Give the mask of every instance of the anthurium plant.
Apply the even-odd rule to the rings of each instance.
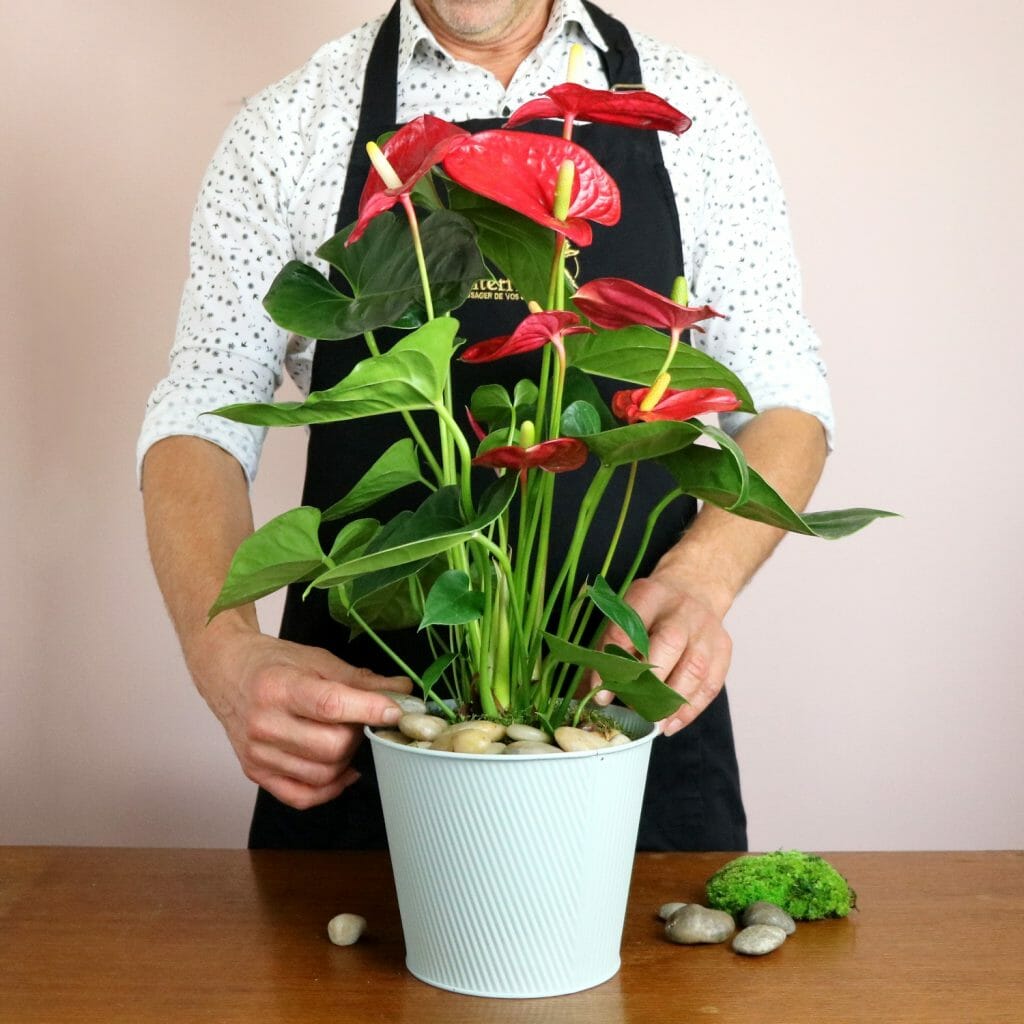
[[[327,593],[331,615],[353,631],[368,634],[449,718],[480,716],[556,728],[589,712],[581,684],[591,675],[651,722],[671,715],[683,700],[656,675],[643,622],[625,600],[659,515],[683,494],[785,530],[829,539],[847,535],[885,513],[864,508],[800,515],[750,466],[731,437],[696,418],[711,411],[756,411],[745,387],[730,370],[686,343],[685,333],[720,315],[707,305],[690,306],[685,279],[664,297],[624,278],[593,279],[579,287],[566,271],[567,256],[591,243],[593,223],[611,227],[621,218],[616,181],[572,138],[573,122],[588,121],[682,133],[690,120],[656,95],[592,91],[570,80],[516,111],[505,128],[473,134],[433,116],[422,116],[368,149],[372,163],[355,222],[317,250],[348,285],[340,290],[317,269],[294,261],[283,267],[264,301],[278,326],[325,343],[362,344],[367,355],[342,380],[300,402],[232,405],[215,414],[248,424],[291,427],[383,416],[403,416],[409,436],[390,447],[330,508],[298,507],[268,522],[239,547],[211,616],[297,582]],[[497,271],[510,281],[524,302],[522,320],[511,334],[466,345],[456,316],[476,281]],[[675,482],[651,513],[630,570],[612,586],[607,577],[630,507],[639,462],[657,459]],[[539,350],[539,378],[477,388],[468,409],[454,407],[451,361],[484,364]],[[613,475],[626,477],[620,508],[602,511],[615,525],[601,571],[583,574],[580,555]],[[592,459],[597,464],[581,502],[556,510],[555,475],[577,472]],[[417,628],[426,634],[426,664],[408,664],[394,652],[385,627]],[[403,487],[421,491],[401,514],[383,523],[372,517],[373,505]],[[592,646],[606,619],[621,627],[633,649]],[[575,519],[570,544],[553,552],[549,531],[554,515]],[[509,129],[534,118],[562,118],[562,137]],[[595,376],[622,382],[608,408],[592,381]],[[385,349],[374,334],[383,327],[407,332]],[[422,427],[425,416],[438,422],[429,442]],[[323,524],[332,524],[332,543],[321,544]]]

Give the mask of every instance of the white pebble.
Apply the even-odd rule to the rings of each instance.
[[[426,713],[426,704],[421,698],[408,694],[386,690],[377,691],[382,695],[389,698],[399,705],[403,713]]]
[[[405,715],[398,721],[398,729],[412,740],[433,740],[445,730],[446,726],[444,721],[440,718],[423,713],[410,713]]]
[[[517,741],[526,741],[551,744],[552,740],[549,734],[540,729],[520,723],[513,723],[507,727],[507,735],[510,740]]]
[[[342,946],[352,945],[357,942],[366,929],[366,920],[361,916],[353,914],[345,913],[333,917],[328,924],[328,935],[332,943]]]
[[[598,734],[573,727],[563,726],[555,730],[555,742],[564,750],[568,752],[587,751],[607,747],[609,742]]]

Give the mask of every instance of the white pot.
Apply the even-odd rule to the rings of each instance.
[[[369,730],[379,784],[410,972],[440,989],[481,996],[517,998],[559,995],[587,989],[612,977],[620,967],[620,948],[643,793],[655,727],[627,709],[608,708],[634,743],[591,751],[532,755],[462,755],[400,745],[378,738]]]

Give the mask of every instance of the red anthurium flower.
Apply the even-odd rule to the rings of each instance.
[[[555,474],[578,469],[586,462],[588,451],[583,442],[574,438],[558,438],[524,448],[518,445],[512,445],[494,448],[473,459],[473,465],[490,467],[496,469],[510,469],[524,472],[531,468],[539,468]]]
[[[662,295],[628,280],[616,278],[602,278],[586,283],[573,297],[573,302],[582,313],[602,328],[617,329],[640,324],[677,332],[690,328],[704,330],[696,325],[700,320],[723,316],[709,306],[693,307],[681,305]]]
[[[345,244],[349,245],[357,241],[373,218],[394,206],[404,196],[408,196],[417,183],[457,145],[470,135],[464,129],[431,115],[422,115],[400,129],[382,146],[382,152],[396,173],[401,183],[400,187],[389,187],[375,167],[371,169],[360,198],[358,220]]]
[[[623,92],[590,89],[581,85],[567,82],[549,89],[543,96],[528,102],[515,111],[506,123],[508,128],[541,118],[563,118],[570,122],[577,120],[619,125],[636,128],[667,131],[678,135],[689,129],[692,123],[688,117],[654,94],[645,91]]]
[[[616,417],[630,423],[641,421],[649,422],[661,420],[685,420],[707,412],[722,412],[735,410],[742,404],[730,390],[722,388],[710,388],[683,390],[667,389],[660,400],[649,411],[641,408],[651,389],[647,388],[618,391],[612,398],[611,408]]]
[[[587,151],[572,142],[556,137],[497,129],[478,133],[451,150],[444,159],[444,169],[458,183],[471,191],[496,201],[566,236],[576,245],[587,246],[592,238],[591,220],[607,226],[617,223],[621,214],[620,194],[615,182]],[[565,222],[556,219],[552,212],[559,169],[564,161],[571,161],[575,168],[571,202]]]
[[[562,337],[577,333],[594,333],[592,329],[583,325],[576,314],[565,311],[551,311],[529,314],[519,325],[511,335],[496,337],[467,347],[460,356],[461,361],[472,363],[482,363],[529,352],[539,348],[550,341],[562,352]]]

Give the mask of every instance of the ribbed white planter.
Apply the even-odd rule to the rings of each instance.
[[[509,998],[552,996],[583,990],[607,980],[620,969],[620,946],[654,726],[626,709],[611,708],[621,727],[636,742],[588,752],[529,755],[460,755],[399,745],[371,736],[407,952],[406,965],[415,976],[437,987],[472,995]]]

